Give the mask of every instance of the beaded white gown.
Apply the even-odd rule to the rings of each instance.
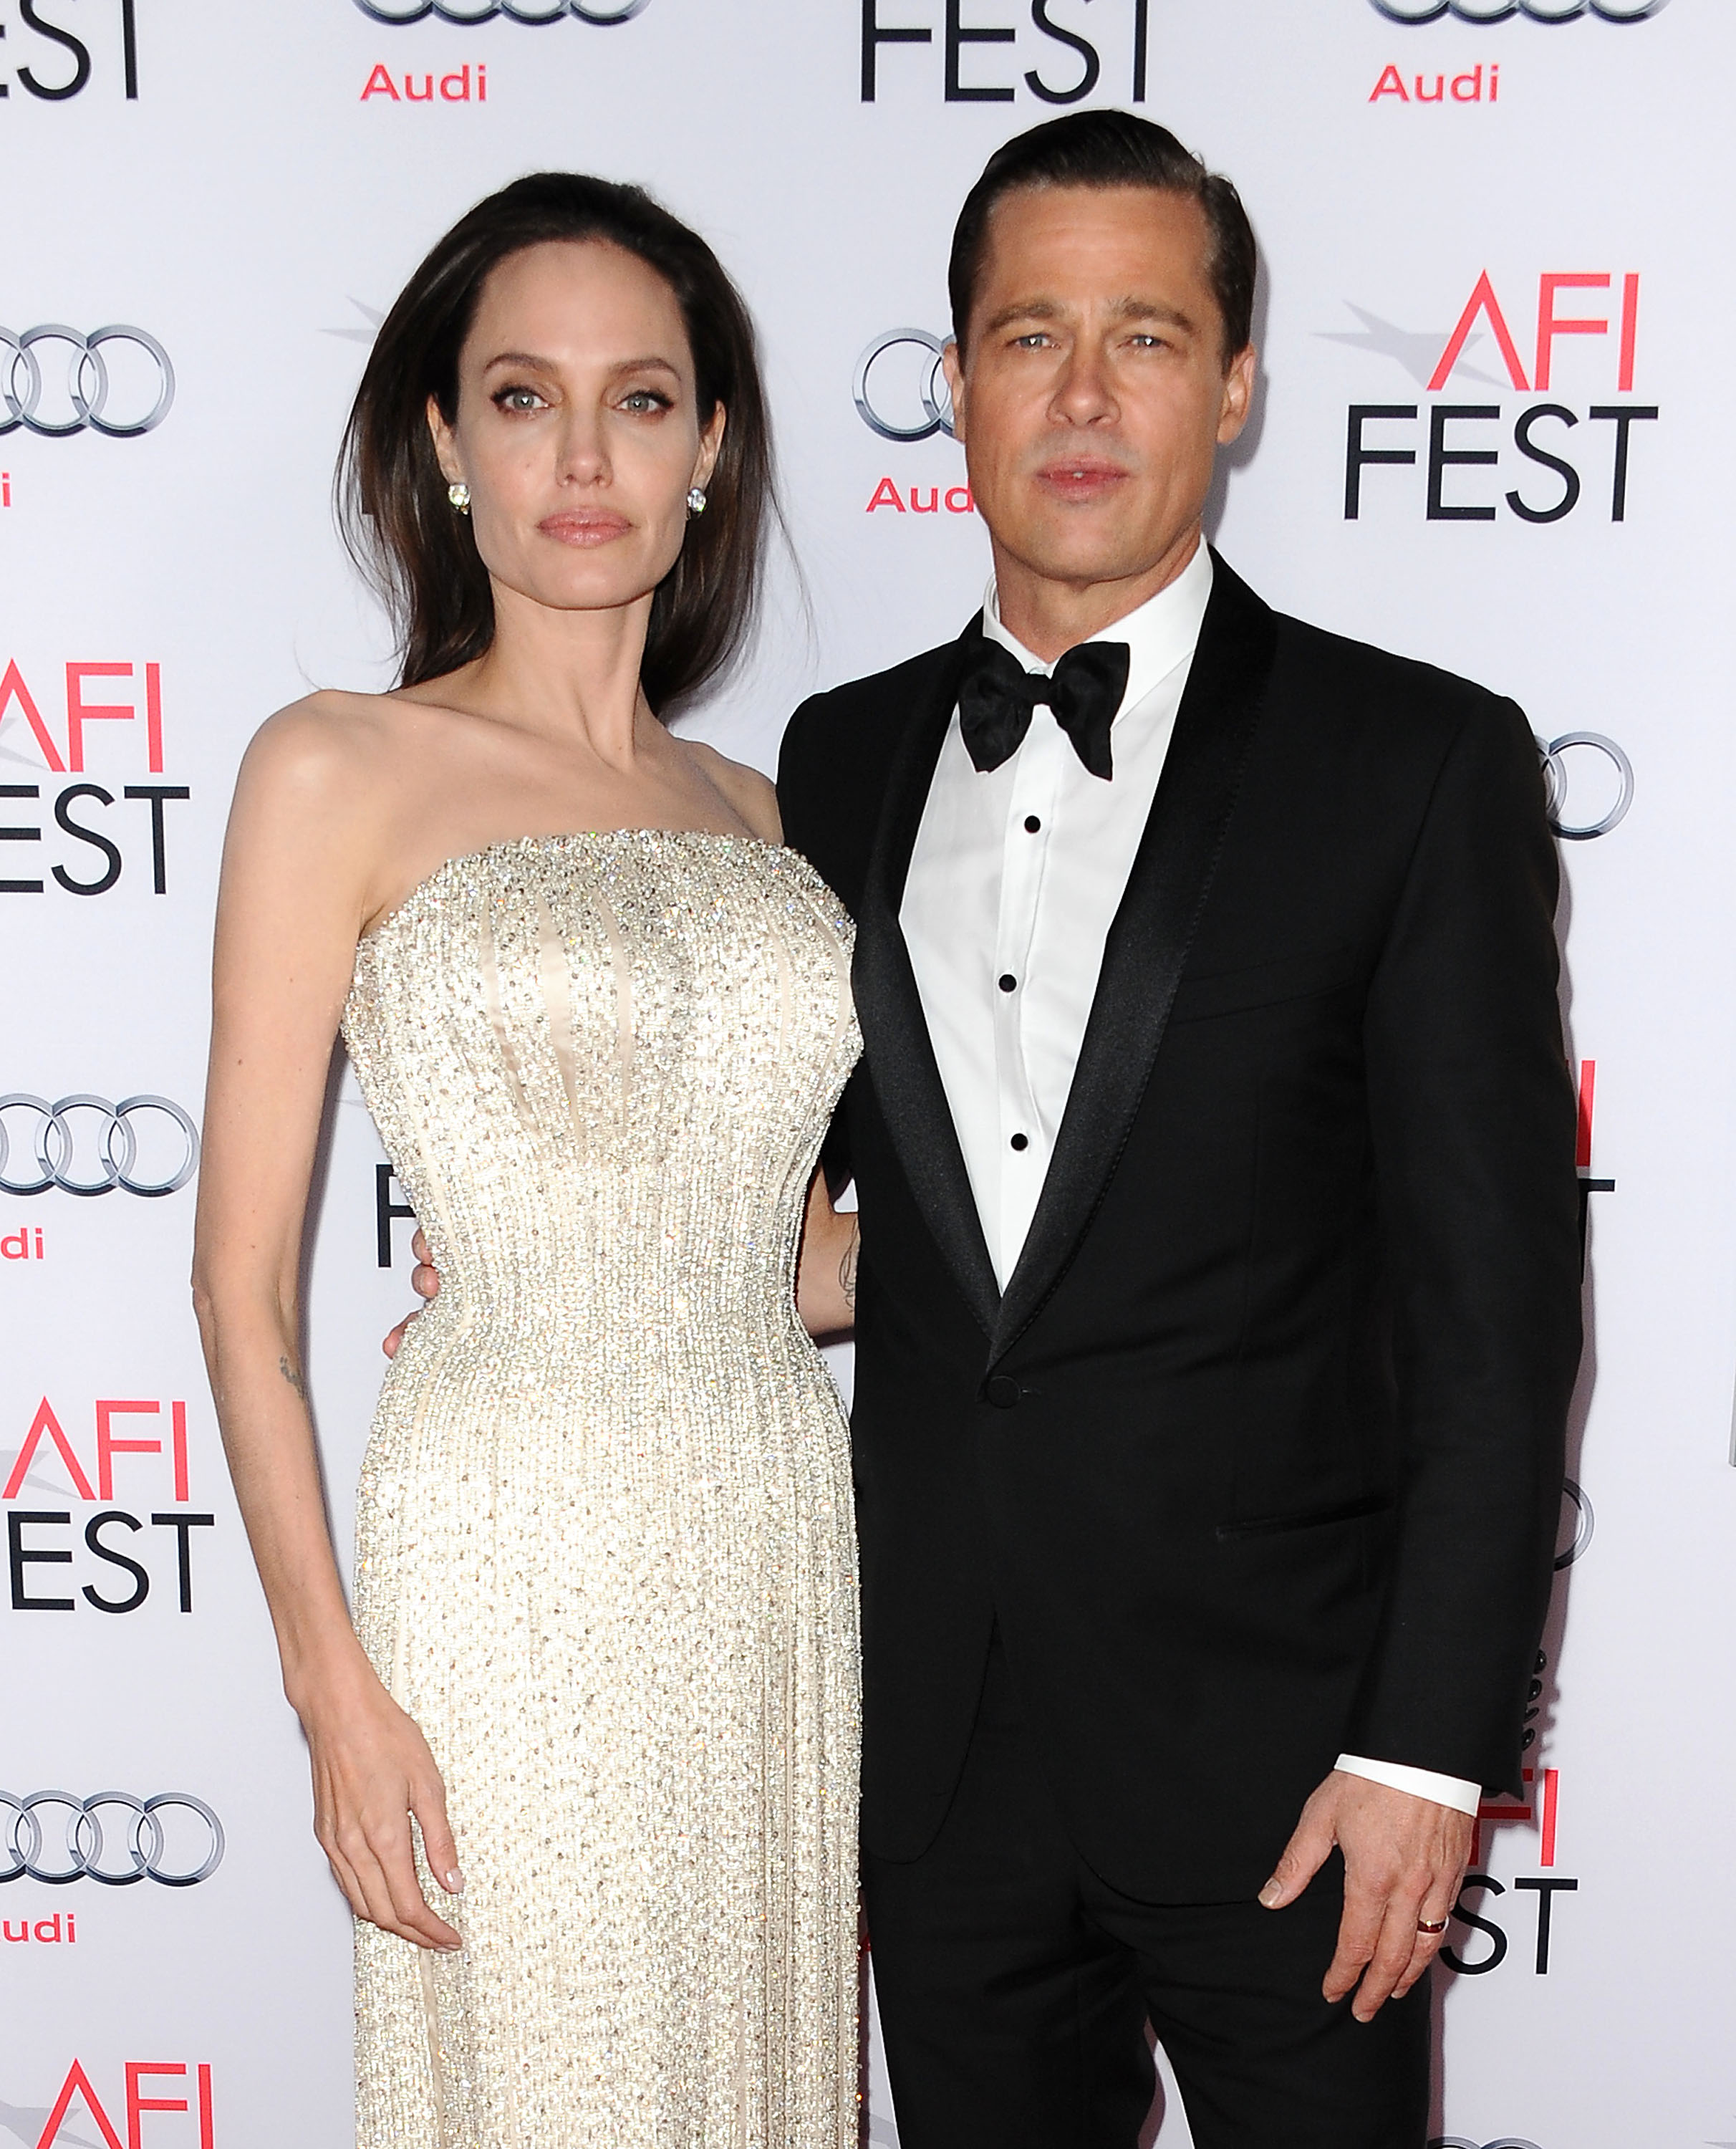
[[[359,2149],[843,2149],[858,2139],[856,1796],[859,1692],[855,1565],[846,1426],[835,1389],[793,1311],[793,1283],[807,1186],[828,1116],[860,1046],[848,993],[849,920],[811,868],[792,851],[744,838],[643,829],[508,842],[445,863],[361,942],[342,1027],[364,1093],[434,1251],[443,1284],[387,1373],[362,1474],[356,1623],[379,1674],[426,1734],[445,1780],[465,1887],[455,1903],[428,1889],[465,1945],[445,1956],[357,1925]]]

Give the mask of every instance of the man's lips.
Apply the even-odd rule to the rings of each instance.
[[[632,526],[626,517],[608,510],[568,511],[550,516],[538,523],[539,532],[557,542],[580,547],[595,546],[609,542],[626,534]]]
[[[1053,460],[1041,466],[1035,474],[1038,482],[1049,491],[1064,498],[1084,500],[1099,497],[1132,476],[1123,466],[1097,457],[1082,456]]]

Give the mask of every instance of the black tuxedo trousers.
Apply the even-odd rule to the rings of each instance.
[[[863,1222],[853,1432],[865,1629],[863,1845],[872,1860],[913,1862],[936,1842],[960,1781],[996,1628],[1036,1757],[1079,1855],[1114,1890],[1148,1904],[1225,1904],[1258,1891],[1311,1793],[1342,1749],[1517,1789],[1522,1714],[1551,1577],[1566,1413],[1579,1353],[1579,1251],[1573,1103],[1556,1009],[1556,868],[1537,752],[1520,711],[1469,683],[1276,616],[1221,561],[1161,781],[1115,922],[1049,1175],[1017,1271],[997,1289],[897,919],[909,857],[970,637],[807,702],[788,727],[778,780],[786,830],[858,919],[854,981],[867,1051],[839,1110],[837,1160],[855,1176]]]

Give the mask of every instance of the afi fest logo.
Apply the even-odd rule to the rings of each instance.
[[[1627,400],[1635,394],[1642,313],[1642,277],[1637,271],[1543,271],[1537,279],[1533,335],[1529,289],[1501,294],[1487,269],[1478,275],[1450,331],[1411,332],[1351,304],[1361,329],[1329,332],[1325,338],[1398,364],[1433,398],[1425,419],[1419,402],[1352,402],[1348,405],[1344,494],[1345,520],[1406,514],[1439,522],[1492,522],[1509,516],[1530,526],[1557,524],[1580,509],[1622,523],[1636,493],[1636,469],[1646,428],[1659,420],[1659,406],[1629,400],[1568,404],[1555,376],[1566,367],[1580,380],[1602,375],[1607,393]],[[1472,386],[1527,398],[1516,411],[1505,401],[1460,400]],[[1598,340],[1595,354],[1577,355],[1582,340]],[[1371,474],[1401,469],[1415,474],[1405,480]],[[1477,481],[1467,474],[1476,469],[1499,473]]]
[[[196,1532],[215,1527],[215,1513],[191,1512],[188,1405],[182,1400],[97,1398],[90,1407],[93,1435],[75,1442],[67,1428],[79,1424],[78,1413],[60,1412],[43,1396],[14,1454],[0,1448],[0,1466],[8,1468],[0,1498],[7,1506],[8,1608],[16,1613],[90,1612],[118,1616],[140,1611],[158,1586],[174,1589],[182,1614],[194,1611],[193,1561]],[[117,1465],[126,1474],[128,1507],[117,1504]],[[74,1517],[72,1502],[94,1512]]]
[[[87,1880],[110,1888],[130,1887],[148,1879],[170,1890],[195,1886],[212,1876],[222,1861],[226,1841],[220,1820],[207,1803],[187,1793],[163,1793],[144,1799],[116,1789],[79,1798],[61,1790],[38,1791],[23,1798],[0,1789],[0,1887],[22,1878],[57,1888]],[[46,1920],[0,1920],[0,1940],[8,1945],[78,1944],[74,1915]]]
[[[167,2149],[170,2140],[192,2146],[191,2121],[196,2112],[199,2149],[217,2149],[212,2064],[126,2061],[118,2090],[108,2070],[73,2060],[51,2106],[32,2110],[0,2102],[0,2124],[28,2149]],[[189,2126],[177,2131],[158,2126],[153,2120],[148,2145],[143,2130],[147,2114],[188,2114]],[[98,2092],[98,2080],[108,2089],[107,2106]],[[174,2088],[185,2092],[178,2096],[161,2093]],[[96,2141],[86,2129],[96,2128]]]
[[[48,322],[19,331],[0,326],[0,400],[6,415],[0,418],[0,437],[21,429],[40,437],[61,439],[88,430],[113,439],[136,437],[153,430],[166,417],[174,399],[175,379],[169,355],[158,339],[138,326],[114,323],[87,332],[63,324]]]
[[[1092,21],[1090,35],[1053,19],[1059,0],[971,0],[971,21],[964,21],[964,0],[862,0],[860,97],[863,103],[877,102],[883,87],[940,88],[943,103],[1009,103],[1026,95],[1046,106],[1071,106],[1098,91],[1120,102],[1120,82],[1127,83],[1127,101],[1137,104],[1145,101],[1149,60],[1150,0],[1111,0],[1102,21]],[[1014,48],[1010,55],[985,48]],[[918,48],[898,58],[903,48]]]
[[[0,34],[10,73],[0,68],[0,100],[10,96],[13,83],[24,95],[48,103],[62,103],[78,96],[95,81],[109,82],[118,77],[125,100],[135,101],[139,96],[136,0],[111,0],[98,16],[71,0],[8,0],[0,8]],[[99,46],[100,61],[93,61],[92,45],[85,41],[103,16],[108,18]],[[64,25],[70,15],[84,37]]]
[[[50,888],[78,897],[106,895],[121,883],[126,860],[147,848],[153,893],[168,893],[169,806],[190,800],[189,787],[154,783],[123,783],[116,789],[92,779],[45,789],[38,781],[0,781],[0,896],[43,895]],[[133,770],[143,758],[145,775],[160,776],[165,767],[163,668],[159,662],[71,661],[58,666],[59,693],[50,697],[43,667],[33,662],[30,679],[14,657],[0,672],[0,765],[55,776],[84,777],[88,747],[105,750],[125,739]],[[121,722],[138,727],[123,736],[109,728]],[[133,698],[123,701],[96,698],[123,691]],[[55,699],[63,705],[50,721]]]

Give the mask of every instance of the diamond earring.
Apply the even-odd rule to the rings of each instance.
[[[470,493],[467,484],[461,481],[448,485],[448,498],[452,506],[461,514],[468,515],[470,511]]]
[[[687,504],[690,519],[703,515],[707,505],[707,496],[703,487],[695,485],[689,491],[687,496]]]

